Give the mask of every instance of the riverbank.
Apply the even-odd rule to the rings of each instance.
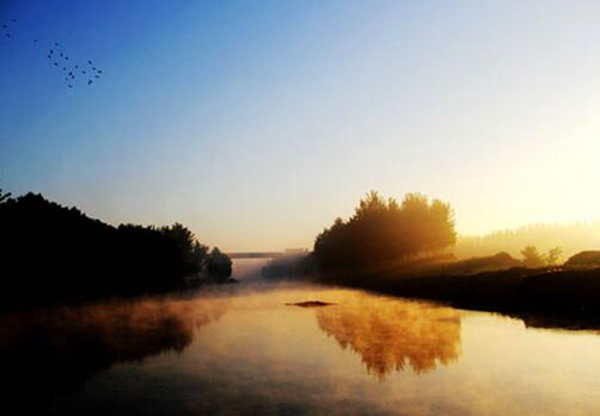
[[[518,317],[534,326],[573,328],[600,328],[600,268],[585,270],[562,270],[557,268],[539,269],[513,268],[512,269],[461,275],[400,275],[391,271],[359,276],[354,273],[350,279],[348,275],[319,275],[316,280],[323,283],[358,288],[395,296],[431,300],[458,308],[495,312]]]
[[[190,229],[179,223],[166,226],[123,224],[116,226],[90,217],[75,207],[67,207],[45,199],[42,195],[30,193],[14,198],[0,192],[0,269],[2,273],[0,299],[0,310],[20,308],[36,308],[65,303],[71,304],[103,299],[124,298],[183,290],[204,282],[226,283],[231,275],[231,259],[216,247],[210,248],[198,241]]]

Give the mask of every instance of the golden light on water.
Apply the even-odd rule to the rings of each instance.
[[[459,414],[495,415],[514,414],[592,414],[600,409],[600,402],[593,395],[597,381],[599,339],[597,334],[525,328],[523,322],[479,312],[467,312],[425,303],[374,295],[360,291],[293,284],[210,290],[200,297],[175,299],[164,297],[48,310],[41,314],[14,314],[3,318],[0,346],[6,374],[32,366],[45,369],[44,376],[36,378],[35,385],[46,386],[46,393],[61,391],[74,383],[85,383],[87,388],[59,401],[62,410],[87,408],[99,397],[111,397],[110,404],[189,414],[220,412],[246,412],[249,408],[273,415],[285,407],[316,415],[369,414],[396,414],[399,408],[408,415]],[[333,305],[307,309],[285,304],[316,299]],[[12,389],[33,385],[28,376],[14,378]],[[53,362],[62,362],[60,369],[48,366]]]

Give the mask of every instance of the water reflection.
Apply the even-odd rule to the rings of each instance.
[[[526,329],[522,322],[485,313],[467,312],[357,291],[305,285],[246,285],[242,282],[208,293],[203,289],[195,299],[157,298],[86,306],[0,316],[0,356],[4,405],[20,404],[21,413],[75,415],[87,414],[235,415],[407,415],[600,414],[600,402],[590,395],[597,390],[600,364],[600,339],[597,335]],[[287,305],[309,300],[336,304],[313,309]],[[44,409],[29,409],[33,402]]]
[[[390,372],[410,369],[419,375],[433,370],[440,365],[447,365],[458,360],[460,353],[461,320],[459,311],[449,308],[414,302],[403,301],[350,292],[337,304],[315,310],[319,327],[330,336],[334,337],[342,348],[349,348],[360,355],[367,371],[379,380],[384,381]]]
[[[34,395],[37,403],[42,405],[57,395],[74,391],[93,375],[115,363],[141,361],[147,357],[169,351],[181,352],[192,342],[198,328],[220,318],[227,310],[229,301],[224,298],[210,301],[163,298],[140,299],[126,302],[109,302],[80,307],[62,307],[41,311],[8,314],[0,316],[0,363],[5,386],[8,386],[8,397],[18,400],[23,396]]]

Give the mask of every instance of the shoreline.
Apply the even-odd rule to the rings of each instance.
[[[507,270],[484,272],[468,275],[442,275],[398,276],[398,272],[373,275],[362,275],[360,279],[328,275],[321,275],[316,278],[316,282],[360,289],[393,296],[431,301],[456,308],[498,313],[521,319],[529,326],[552,328],[577,329],[600,329],[600,268],[583,270],[557,270],[513,268]]]

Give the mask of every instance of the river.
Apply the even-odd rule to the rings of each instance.
[[[600,338],[595,331],[571,331],[528,327],[520,320],[482,312],[464,311],[429,303],[377,295],[361,291],[299,283],[266,282],[255,275],[260,263],[237,261],[234,267],[240,284],[204,288],[186,297],[159,296],[126,301],[108,301],[82,307],[63,307],[37,312],[0,315],[0,348],[6,400],[23,408],[42,407],[50,414],[250,415],[600,415]],[[328,306],[302,307],[288,304],[312,300],[327,302]]]

